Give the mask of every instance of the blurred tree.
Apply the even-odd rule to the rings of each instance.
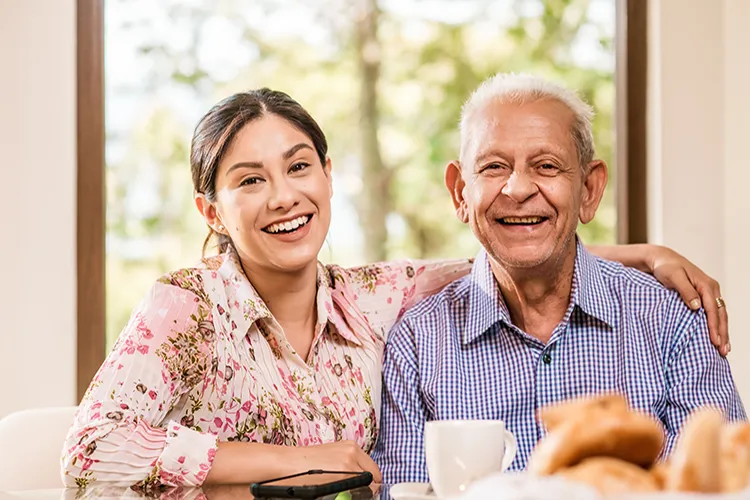
[[[382,49],[378,36],[378,30],[380,11],[376,0],[358,0],[354,22],[355,40],[359,87],[359,108],[362,180],[365,188],[355,202],[364,234],[365,258],[369,261],[386,261],[388,234],[386,224],[386,218],[391,209],[391,172],[384,163],[379,136],[380,127],[379,90]]]
[[[217,100],[233,92],[264,86],[286,91],[305,106],[319,122],[329,138],[337,190],[346,194],[358,220],[363,243],[356,255],[343,254],[344,242],[332,242],[335,260],[360,262],[405,256],[417,258],[473,255],[478,247],[468,228],[457,220],[443,184],[444,165],[458,155],[458,120],[462,103],[479,82],[499,71],[530,71],[563,81],[580,92],[598,110],[593,127],[599,156],[613,166],[613,112],[614,102],[612,26],[602,26],[591,12],[615,0],[260,0],[250,3],[239,0],[142,0],[117,0],[106,7],[120,9],[107,22],[127,24],[146,75],[129,89],[144,104],[124,136],[112,134],[111,147],[126,152],[109,161],[108,176],[108,270],[119,278],[108,282],[108,294],[114,297],[109,314],[120,319],[110,325],[110,337],[122,328],[122,319],[134,304],[132,296],[123,297],[123,279],[149,275],[151,279],[170,268],[188,264],[197,257],[205,227],[193,209],[187,157],[190,133],[200,115]],[[579,231],[586,242],[614,242],[615,206],[611,184],[596,220]],[[582,58],[577,46],[583,44],[597,57]],[[125,43],[108,36],[108,46]],[[110,89],[112,100],[124,90]],[[143,280],[141,293],[151,282]]]

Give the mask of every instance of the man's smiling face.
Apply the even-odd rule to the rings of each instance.
[[[585,223],[592,219],[601,198],[598,183],[589,187],[588,177],[592,171],[588,165],[584,176],[572,132],[575,115],[567,106],[554,99],[541,99],[519,104],[513,103],[491,102],[469,119],[459,178],[453,182],[462,184],[452,190],[459,217],[470,225],[477,238],[498,264],[508,268],[533,268],[562,257],[571,249],[579,219]],[[603,187],[606,183],[606,165],[595,161],[597,168],[604,167]]]

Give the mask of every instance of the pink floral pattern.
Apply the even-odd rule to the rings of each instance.
[[[470,260],[383,263],[350,269],[319,264],[317,301],[318,323],[309,358],[305,361],[294,351],[268,309],[244,275],[233,251],[204,261],[197,267],[173,272],[159,279],[137,308],[85,394],[65,443],[62,460],[63,475],[66,485],[84,487],[94,483],[127,485],[151,493],[168,487],[201,485],[209,472],[219,441],[260,442],[293,446],[309,446],[343,439],[356,441],[367,453],[373,448],[377,438],[380,403],[382,355],[387,332],[405,309],[471,271]]]

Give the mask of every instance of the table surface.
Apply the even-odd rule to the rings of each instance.
[[[249,485],[241,485],[239,486],[221,486],[185,489],[177,488],[168,490],[160,493],[148,494],[134,491],[126,487],[106,486],[90,487],[83,490],[69,489],[34,490],[11,492],[0,492],[0,500],[48,500],[52,499],[75,500],[122,498],[156,498],[166,500],[250,500],[254,498],[250,491]],[[387,487],[379,485],[347,491],[348,495],[340,493],[321,498],[321,500],[338,500],[342,498],[349,500],[388,500]],[[337,494],[342,496],[337,499]]]

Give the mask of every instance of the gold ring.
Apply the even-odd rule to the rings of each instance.
[[[715,299],[717,306],[718,309],[722,308],[726,306],[724,299],[721,297],[716,297]]]

